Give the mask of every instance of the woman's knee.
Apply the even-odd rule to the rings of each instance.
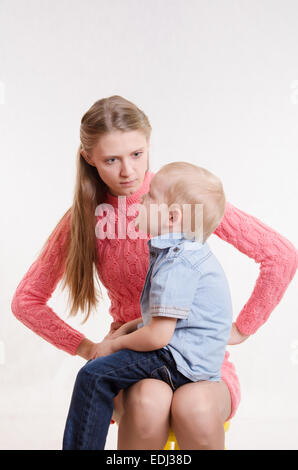
[[[144,379],[125,390],[123,396],[123,405],[124,413],[128,415],[141,434],[145,433],[146,434],[152,432],[167,420],[169,421],[170,417],[171,401],[172,401],[173,393],[169,385],[162,381],[155,379]]]
[[[205,390],[200,389],[187,390],[180,387],[174,394],[171,406],[171,418],[173,425],[180,426],[186,429],[195,429],[197,433],[206,436],[214,432],[214,428],[222,424],[222,419],[219,406]]]
[[[155,379],[143,379],[124,391],[123,400],[123,404],[125,411],[129,409],[130,412],[135,412],[148,415],[148,417],[155,413],[169,414],[173,393],[169,385],[162,381]]]

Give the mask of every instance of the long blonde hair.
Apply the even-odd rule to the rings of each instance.
[[[92,310],[102,296],[96,265],[100,261],[97,256],[95,226],[96,222],[95,209],[100,203],[104,202],[107,186],[100,177],[96,167],[89,165],[81,153],[83,149],[89,155],[101,136],[116,130],[127,131],[138,130],[143,132],[148,143],[151,135],[151,126],[146,114],[133,103],[118,95],[97,100],[82,117],[80,128],[80,143],[77,153],[77,170],[73,204],[60,219],[43,246],[38,258],[45,262],[49,261],[55,264],[62,277],[62,291],[67,285],[69,290],[68,307],[71,301],[69,316],[75,316],[80,309],[87,312],[82,323],[86,322]],[[60,247],[60,254],[56,260],[51,257],[51,247],[57,243]],[[95,278],[98,284],[99,294],[95,288]]]

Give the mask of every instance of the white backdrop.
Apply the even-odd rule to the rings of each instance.
[[[294,0],[149,0],[0,0],[0,41],[1,45],[0,94],[1,134],[1,231],[0,428],[0,449],[60,449],[64,426],[76,373],[85,361],[55,348],[28,329],[12,315],[10,304],[17,285],[36,257],[46,238],[72,201],[75,178],[75,161],[81,117],[96,100],[115,94],[121,95],[137,104],[148,116],[153,128],[150,153],[151,159],[150,169],[155,172],[165,163],[176,160],[185,160],[208,168],[222,179],[228,200],[239,208],[259,218],[297,245],[297,201],[298,79],[297,45],[298,41],[298,3]],[[231,449],[298,448],[298,338],[297,275],[266,323],[243,344],[228,347],[241,382],[242,400],[227,435],[227,447]],[[259,265],[213,234],[209,243],[225,269],[231,286],[235,319],[251,294],[259,273]],[[83,327],[79,318],[67,320],[66,294],[58,287],[48,304],[64,319],[95,341],[101,340],[108,330],[111,319],[108,313],[109,301],[105,291],[105,303]],[[106,449],[116,449],[117,428],[110,426]]]

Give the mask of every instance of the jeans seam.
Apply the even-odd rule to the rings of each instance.
[[[172,386],[174,392],[176,389],[176,388],[173,383],[172,379],[171,374],[168,368],[165,366],[165,368],[167,371],[170,382],[171,382],[171,386]]]
[[[116,369],[112,369],[106,372],[104,372],[104,374],[100,374],[88,372],[86,369],[85,372],[87,375],[100,377],[100,376],[105,374],[107,375],[111,374],[112,373],[120,371],[125,370],[128,368],[137,364],[139,364],[140,360],[138,360],[138,361],[130,363],[125,367],[121,367]],[[150,358],[145,358],[140,361],[149,361],[152,359]],[[157,357],[158,359],[160,358],[158,357]]]
[[[89,394],[90,388],[89,386],[93,378],[93,374],[87,374],[90,376],[88,382],[87,386],[89,402],[84,405],[82,412],[82,416],[81,421],[82,425],[79,428],[77,441],[78,440],[78,445],[83,446],[84,444],[84,438],[86,433],[86,429],[88,429],[88,421],[90,406],[90,401],[92,401],[95,390],[95,387],[92,388],[91,395]]]
[[[162,366],[155,369],[150,373],[151,377],[156,378],[151,374],[155,374],[153,373],[159,370],[161,370],[164,372],[165,369],[166,371],[166,373],[164,375],[165,382],[171,387],[174,392],[175,390],[175,388],[172,381],[171,375],[166,365],[164,363]],[[161,374],[162,375],[163,375],[162,371]]]

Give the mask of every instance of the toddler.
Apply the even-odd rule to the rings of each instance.
[[[139,213],[135,220],[135,227],[148,238],[149,265],[140,300],[142,318],[124,324],[110,336],[98,344],[94,355],[79,372],[76,379],[63,438],[63,449],[104,449],[113,409],[113,399],[120,391],[145,378],[153,378],[165,381],[174,391],[183,384],[204,380],[221,381],[220,373],[232,327],[232,305],[229,287],[224,271],[206,241],[219,224],[224,214],[226,200],[221,181],[208,170],[186,162],[173,162],[162,167],[152,179],[149,192],[140,199]],[[88,426],[88,416],[92,416],[93,427]]]

